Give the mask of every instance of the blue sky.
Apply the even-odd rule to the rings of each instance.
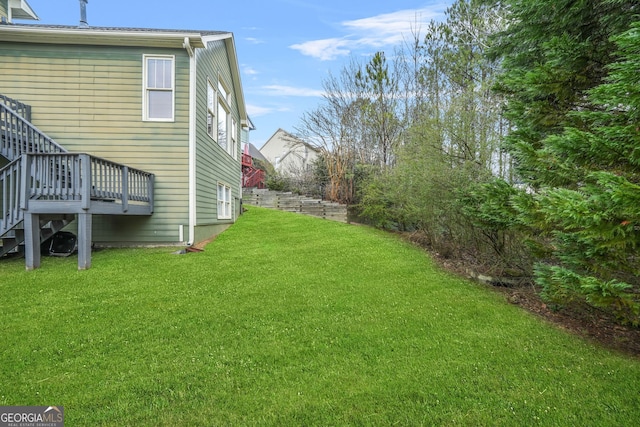
[[[330,72],[336,76],[352,56],[364,59],[379,50],[390,52],[405,40],[409,40],[416,23],[442,19],[445,11],[453,0],[264,0],[229,0],[225,1],[203,0],[89,0],[87,7],[87,20],[90,26],[132,27],[170,29],[217,30],[234,32],[246,104],[249,114],[257,129],[251,133],[251,142],[259,148],[279,127],[294,133],[304,112],[312,111],[321,102],[322,82]],[[38,15],[42,24],[78,25],[80,12],[78,0],[27,0]]]

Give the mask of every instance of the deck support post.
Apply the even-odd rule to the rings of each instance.
[[[84,212],[77,215],[78,229],[78,270],[85,270],[91,268],[91,252],[92,230],[92,214]]]
[[[25,258],[26,270],[30,271],[39,268],[41,263],[40,240],[40,226],[39,215],[26,212],[24,215],[24,225],[25,247]]]

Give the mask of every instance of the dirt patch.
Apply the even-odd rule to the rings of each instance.
[[[204,251],[205,246],[214,240],[218,236],[215,236],[210,238],[196,243],[187,248],[188,253],[189,252],[199,252]]]
[[[617,324],[614,318],[606,313],[591,307],[583,306],[564,307],[560,308],[549,307],[539,296],[536,289],[531,286],[512,288],[491,286],[495,291],[504,294],[507,301],[539,316],[566,330],[596,342],[607,348],[616,350],[640,358],[640,329],[630,327]]]

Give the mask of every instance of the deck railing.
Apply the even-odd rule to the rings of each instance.
[[[57,153],[53,154],[26,154],[22,156],[24,165],[22,185],[23,193],[29,196],[23,200],[23,209],[27,208],[28,200],[35,199],[42,201],[80,201],[83,209],[89,209],[91,201],[107,201],[121,204],[123,213],[127,212],[130,203],[149,205],[153,212],[153,195],[154,175],[150,173],[84,153]]]
[[[153,201],[154,175],[150,173],[94,156],[84,155],[88,157],[91,163],[90,177],[91,181],[91,189],[90,194],[91,198],[99,200],[111,200],[118,201],[123,204],[123,210],[126,212],[127,207],[130,202],[150,205],[153,212]]]
[[[5,95],[0,94],[0,103],[2,103],[8,107],[16,112],[27,121],[31,121],[31,106],[9,97]]]
[[[252,169],[243,171],[243,187],[246,188],[253,187],[264,188],[265,182],[264,184],[265,178],[265,172],[260,169]]]
[[[152,214],[154,207],[153,191],[155,178],[153,174],[87,154],[71,153],[55,153],[51,154],[24,154],[0,170],[0,237],[24,219],[24,212],[28,210],[30,201],[62,203],[70,209],[69,213],[74,213],[74,209],[90,210],[94,202],[109,202],[110,213],[120,212],[124,214],[129,213],[132,204],[142,207],[144,213]]]
[[[20,192],[22,175],[21,171],[22,159],[20,158],[0,169],[0,195],[1,199],[0,208],[0,236],[2,236],[11,229],[23,219],[24,212],[20,207],[22,204],[22,193]]]
[[[242,166],[246,166],[253,167],[253,159],[251,155],[243,153],[242,155],[241,162]]]
[[[66,149],[47,136],[34,126],[19,112],[3,102],[0,103],[0,154],[11,161],[16,159],[24,153],[66,153]],[[30,107],[20,103],[17,108],[25,110],[22,112],[30,117]],[[28,114],[23,112],[28,110]]]
[[[243,152],[241,161],[242,169],[242,187],[246,188],[249,187],[255,187],[264,188],[265,172],[255,166],[253,160],[252,156]]]

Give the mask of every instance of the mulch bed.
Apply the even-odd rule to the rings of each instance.
[[[556,326],[597,343],[607,348],[622,352],[629,355],[640,358],[640,328],[635,328],[631,326],[620,325],[613,316],[605,312],[586,305],[564,306],[560,308],[551,306],[544,302],[539,295],[538,289],[530,283],[511,286],[497,286],[481,282],[483,286],[487,286],[496,292],[502,293],[508,302],[545,319]],[[467,263],[444,258],[431,252],[433,258],[442,268],[455,274],[469,278],[469,268]]]
[[[593,308],[584,306],[566,307],[559,309],[552,309],[541,300],[535,288],[531,286],[514,288],[506,288],[494,287],[497,292],[503,293],[509,302],[537,315],[564,329],[598,343],[607,348],[623,352],[640,358],[640,329],[618,324],[613,317],[606,313]]]
[[[564,306],[560,308],[549,305],[542,300],[536,287],[532,284],[524,281],[520,284],[509,286],[501,286],[476,280],[484,286],[502,294],[509,303],[516,305],[544,319],[558,327],[597,343],[606,348],[615,350],[636,357],[640,358],[640,328],[635,328],[631,326],[620,325],[613,316],[605,312],[586,305]],[[478,277],[478,273],[485,273],[482,266],[474,266],[472,258],[456,259],[455,254],[448,254],[444,256],[431,250],[427,242],[418,234],[406,233],[404,237],[429,252],[433,259],[444,269],[462,277],[469,278]]]

